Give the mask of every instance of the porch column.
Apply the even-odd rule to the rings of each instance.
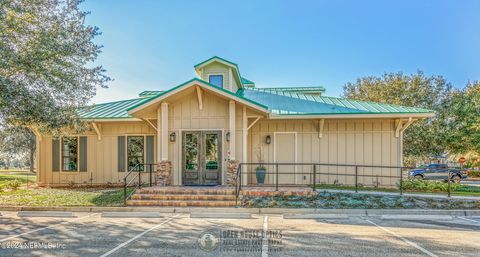
[[[162,104],[161,102],[161,161],[165,161],[169,160],[168,157],[168,103],[163,102]]]
[[[230,149],[230,159],[232,160],[236,160],[235,147],[236,146],[235,142],[236,137],[235,132],[236,132],[235,123],[235,100],[234,102],[233,100],[229,102],[229,123],[230,141],[230,145],[229,143]]]
[[[243,139],[242,146],[243,153],[242,154],[242,162],[247,164],[248,160],[248,155],[247,157],[248,151],[247,152],[248,146],[247,147],[248,132],[248,118],[245,105],[244,107],[243,105],[243,112],[242,127],[243,125],[242,131],[242,135]],[[247,173],[243,173],[245,174],[242,177],[242,182],[240,182],[244,185],[247,185],[248,181]],[[247,172],[249,167],[245,165],[244,170],[244,172]]]
[[[157,109],[157,131],[156,129],[157,135],[157,162],[159,162],[162,160],[161,149],[162,144],[161,133],[162,124],[161,115],[161,110],[160,105]]]

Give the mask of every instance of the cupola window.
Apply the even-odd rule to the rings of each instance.
[[[209,75],[209,83],[221,88],[223,88],[223,75]]]

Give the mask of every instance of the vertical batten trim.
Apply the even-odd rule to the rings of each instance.
[[[164,161],[168,160],[168,103],[163,102],[161,105],[161,120],[162,124],[161,125],[162,129],[161,134],[161,160]]]
[[[242,151],[243,149],[242,158],[243,162],[246,163],[248,162],[247,152],[247,148],[248,130],[248,118],[245,105],[244,107],[243,105],[243,111],[242,109],[243,115],[243,123],[242,121],[243,127],[243,131],[242,136],[243,134]],[[246,185],[248,181],[247,173],[246,172],[244,176],[242,176],[242,184]]]
[[[230,153],[230,159],[235,160],[236,160],[236,155],[235,151],[236,143],[235,145],[236,137],[235,117],[235,100],[234,102],[233,100],[229,102],[229,121],[230,141],[229,147]]]
[[[233,92],[233,77],[232,68],[229,68],[229,91]]]
[[[156,128],[157,136],[157,161],[159,161],[162,159],[161,156],[161,147],[162,143],[161,134],[162,125],[161,114],[161,110],[160,105],[157,109],[157,130]]]

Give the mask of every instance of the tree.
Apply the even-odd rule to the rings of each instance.
[[[35,149],[32,133],[26,130],[24,126],[34,126],[42,132],[58,135],[61,128],[79,130],[83,127],[77,113],[78,108],[86,105],[89,99],[94,96],[97,87],[105,87],[110,78],[105,75],[105,70],[100,66],[92,65],[100,52],[101,47],[93,42],[94,37],[99,35],[98,27],[87,26],[84,22],[87,13],[79,9],[80,0],[1,0],[0,5],[0,131],[2,144],[0,151],[9,154],[15,153],[22,154],[28,153],[32,163]]]
[[[418,70],[416,74],[406,75],[400,72],[396,73],[387,73],[380,77],[372,77],[374,76],[360,78],[354,83],[347,83],[344,87],[344,96],[352,99],[415,107],[419,107],[434,110],[437,115],[433,118],[427,119],[414,122],[410,128],[405,131],[404,138],[404,146],[405,164],[410,165],[420,160],[424,160],[433,155],[438,155],[444,153],[447,149],[447,143],[446,139],[449,134],[446,124],[449,116],[452,96],[456,91],[442,76],[434,76],[428,77],[422,72]]]
[[[100,52],[100,47],[93,42],[94,37],[99,34],[98,28],[86,25],[84,20],[87,13],[79,9],[80,0],[1,0],[0,6],[0,124],[8,124],[16,126],[34,125],[44,132],[58,132],[59,128],[78,128],[80,123],[77,113],[78,108],[87,104],[88,100],[94,96],[97,86],[105,87],[110,78],[105,75],[105,70],[100,66],[91,65]]]
[[[0,148],[4,156],[8,157],[10,159],[16,159],[25,160],[21,163],[28,163],[25,161],[28,161],[30,169],[30,172],[34,172],[34,159],[36,147],[35,137],[33,133],[28,128],[16,126],[9,126],[0,131]]]
[[[477,82],[470,83],[460,92],[455,93],[452,98],[452,115],[447,124],[452,132],[448,140],[449,145],[452,153],[463,154],[470,152],[478,155],[480,152],[480,81],[475,81]]]

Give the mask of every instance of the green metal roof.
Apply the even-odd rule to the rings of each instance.
[[[255,84],[255,83],[245,78],[241,77],[242,84],[251,85]]]
[[[211,84],[198,78],[194,78],[184,83],[165,91],[145,91],[140,94],[141,98],[113,102],[94,105],[80,109],[79,113],[81,118],[86,119],[120,119],[133,118],[128,113],[128,111],[151,101],[161,96],[187,84],[193,81],[198,81],[230,95],[233,97],[237,97],[270,111],[274,114],[283,115],[311,115],[352,114],[409,114],[434,113],[434,111],[422,108],[408,107],[396,105],[371,102],[309,94],[304,93],[314,90],[323,92],[325,89],[321,87],[279,88],[246,88],[240,89],[235,93],[229,91]]]
[[[329,97],[316,95],[310,95],[292,92],[284,91],[265,90],[260,88],[246,88],[238,90],[237,94],[267,106],[272,113],[282,115],[315,115],[338,114],[394,114],[417,113],[433,113],[433,111],[421,108],[399,106],[395,105],[361,101],[342,98]]]
[[[295,93],[306,94],[313,94],[311,93],[321,94],[325,92],[325,88],[323,87],[277,87],[273,88],[255,88],[255,90],[264,92],[268,93],[285,92]]]
[[[139,92],[139,97],[152,97],[164,91],[144,91],[140,93]]]
[[[226,93],[234,97],[237,97],[256,105],[262,108],[267,109],[268,109],[268,107],[251,99],[246,98],[241,96],[242,95],[237,94],[223,88],[216,86],[205,81],[197,78],[193,78],[193,79],[181,84],[166,91],[164,91],[154,96],[155,97],[148,98],[143,102],[141,102],[128,108],[127,111],[133,109],[137,107],[153,100],[159,97],[185,85],[194,81],[200,82]]]
[[[195,65],[194,64],[194,68],[198,68],[197,67],[202,65],[214,59],[219,59],[230,64],[234,66],[238,69],[238,65],[235,63],[225,59],[217,56],[214,56],[210,58]]]
[[[133,99],[113,102],[98,104],[91,106],[84,107],[79,110],[79,114],[82,119],[116,119],[133,118],[127,112],[129,108],[135,105],[140,104],[146,101],[151,98],[136,98],[138,99]]]

